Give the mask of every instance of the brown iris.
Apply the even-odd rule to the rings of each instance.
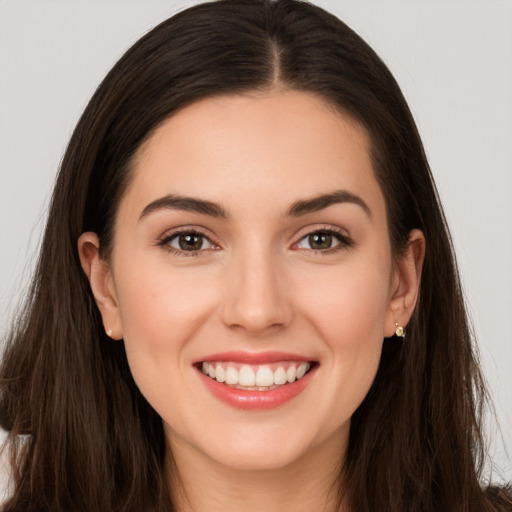
[[[332,236],[328,233],[323,232],[319,232],[308,236],[308,240],[311,248],[314,249],[328,249],[332,247]]]
[[[202,236],[195,234],[192,233],[188,234],[184,234],[179,236],[178,242],[181,249],[185,251],[191,251],[200,250],[202,246],[203,242]]]

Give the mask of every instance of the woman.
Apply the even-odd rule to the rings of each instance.
[[[369,47],[345,25],[315,6],[293,1],[226,0],[193,7],[164,22],[136,43],[113,68],[90,101],[71,139],[56,184],[40,258],[26,313],[12,333],[1,371],[1,421],[10,434],[16,488],[4,511],[278,510],[401,511],[507,510],[512,504],[505,490],[480,488],[479,468],[483,458],[479,414],[486,394],[474,354],[447,228],[413,119],[393,77]]]

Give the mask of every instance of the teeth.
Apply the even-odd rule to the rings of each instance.
[[[263,366],[258,369],[256,376],[256,385],[266,387],[272,386],[274,383],[274,374],[270,368]]]
[[[264,389],[291,383],[302,378],[312,366],[307,362],[293,362],[265,365],[242,365],[235,363],[203,362],[201,367],[204,374],[220,382],[231,386],[254,387]]]
[[[221,383],[226,381],[226,377],[224,369],[219,365],[217,365],[215,369],[215,378],[218,382],[222,382]]]
[[[296,377],[297,379],[301,379],[305,374],[308,368],[308,364],[307,363],[303,363],[298,367]]]
[[[281,385],[286,383],[287,379],[286,372],[283,367],[279,367],[274,373],[274,383],[277,385]]]
[[[240,369],[239,374],[239,384],[243,386],[254,386],[256,381],[254,371],[248,366],[244,366]]]
[[[239,375],[238,371],[234,368],[230,366],[229,365],[226,371],[226,383],[229,385],[237,385],[239,380]]]

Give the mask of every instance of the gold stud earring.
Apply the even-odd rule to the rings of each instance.
[[[396,329],[395,333],[397,337],[401,337],[404,338],[405,336],[405,331],[403,327],[401,326],[396,322],[395,323]]]
[[[110,338],[112,337],[112,329],[107,330],[106,328],[105,331],[106,335]]]

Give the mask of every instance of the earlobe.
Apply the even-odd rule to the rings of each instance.
[[[117,339],[122,339],[122,327],[114,282],[110,265],[100,257],[99,250],[100,244],[98,236],[92,232],[86,232],[81,235],[78,241],[78,251],[82,267],[88,279],[94,298],[102,316],[105,332],[110,338]]]
[[[391,293],[390,304],[385,326],[385,336],[388,337],[400,332],[400,326],[404,330],[412,315],[418,298],[426,246],[424,234],[419,230],[415,229],[410,232],[407,245],[400,255],[396,258],[395,267],[395,277]]]

